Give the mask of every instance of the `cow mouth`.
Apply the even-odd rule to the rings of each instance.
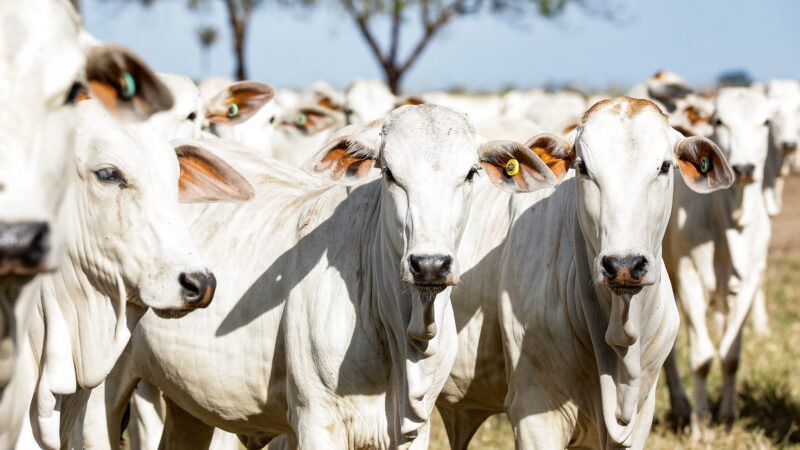
[[[155,313],[158,317],[168,319],[180,318],[184,316],[195,309],[165,309],[151,308]]]
[[[625,286],[613,285],[609,284],[609,287],[614,294],[620,296],[631,296],[639,293],[644,287],[640,285],[636,285],[632,286],[631,285]]]
[[[422,294],[435,295],[441,292],[447,288],[448,284],[444,282],[440,283],[413,283],[412,286],[416,289]]]

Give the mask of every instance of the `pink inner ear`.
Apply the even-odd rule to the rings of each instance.
[[[244,186],[238,186],[240,180],[229,180],[219,173],[216,168],[204,160],[193,155],[179,156],[181,172],[179,180],[179,198],[181,202],[205,202],[225,200],[247,200],[253,196],[252,188],[240,175],[236,174],[244,182]],[[242,187],[249,187],[249,190]]]

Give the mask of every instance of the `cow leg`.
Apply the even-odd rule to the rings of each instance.
[[[691,416],[691,406],[680,376],[677,359],[677,351],[674,345],[664,364],[664,370],[665,374],[670,396],[671,414],[678,430],[680,430],[685,426],[689,425]]]
[[[441,416],[446,430],[451,449],[454,450],[466,450],[473,436],[480,426],[491,414],[481,410],[448,408],[438,407]]]
[[[766,303],[764,289],[763,285],[764,275],[762,275],[760,284],[755,297],[754,300],[751,313],[751,318],[753,326],[753,329],[756,335],[763,337],[769,336],[771,333],[768,314],[766,307]]]
[[[159,450],[195,450],[208,449],[212,439],[214,427],[208,425],[193,416],[175,404],[172,400],[165,398],[166,408],[166,415],[164,429],[159,446]],[[322,447],[309,447],[312,448],[324,448]]]
[[[546,449],[560,450],[566,448],[573,430],[567,430],[567,425],[559,411],[550,409],[549,405],[556,405],[560,402],[551,401],[548,391],[540,386],[537,379],[536,370],[523,355],[519,360],[516,368],[512,369],[509,379],[509,388],[505,402],[505,408],[514,432],[516,450],[531,449],[541,450]]]
[[[735,416],[736,402],[736,375],[738,370],[741,348],[741,344],[742,334],[740,329],[733,342],[728,348],[726,352],[721,354],[723,377],[723,383],[721,400],[718,417],[720,422],[729,426],[732,425]]]
[[[293,415],[290,411],[289,419],[296,436],[298,448],[303,449],[329,449],[348,448],[349,445],[346,433],[334,420],[335,416],[333,411],[322,409],[316,411],[306,408],[297,410],[299,411]]]
[[[159,442],[163,433],[164,424],[163,420],[164,414],[159,390],[146,380],[141,379],[136,387],[130,400],[130,424],[128,428],[131,448],[143,450],[156,450],[159,446]]]
[[[637,414],[637,422],[633,431],[632,436],[631,450],[643,450],[652,425],[652,423],[655,407],[656,392],[657,382],[654,382],[653,386]]]
[[[681,303],[687,325],[689,341],[689,359],[695,385],[694,392],[694,406],[691,420],[693,437],[700,438],[703,428],[709,424],[711,419],[707,387],[707,377],[712,364],[715,351],[714,346],[709,334],[706,322],[706,314],[709,303],[708,298],[703,289],[703,285],[697,273],[691,268],[680,271],[680,282],[677,287],[677,295]]]
[[[267,450],[294,450],[298,449],[298,445],[296,437],[293,435],[279,435],[270,441]]]
[[[417,430],[417,437],[413,439],[410,444],[407,448],[409,450],[427,450],[429,446],[430,438],[430,421],[429,421]]]

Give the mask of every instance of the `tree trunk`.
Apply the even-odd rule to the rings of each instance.
[[[236,77],[239,81],[247,79],[245,64],[245,39],[246,29],[249,18],[249,12],[237,8],[236,0],[226,0],[225,2],[228,10],[230,27],[233,34],[234,46],[234,52],[236,60]]]
[[[384,67],[384,73],[386,82],[393,94],[398,95],[400,94],[400,82],[405,72],[401,72],[395,67],[387,66],[389,67]]]
[[[240,22],[240,26],[234,32],[236,63],[236,76],[238,80],[246,80],[247,78],[245,63],[244,45],[245,43],[245,34],[246,24]]]

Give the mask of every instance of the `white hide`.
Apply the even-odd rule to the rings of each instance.
[[[573,135],[576,145],[552,135],[535,136],[526,145],[553,154],[545,160],[563,181],[553,189],[510,197],[476,185],[475,201],[487,207],[471,211],[458,257],[465,263],[461,284],[453,289],[454,315],[459,333],[459,350],[449,378],[437,402],[453,448],[466,448],[474,432],[488,416],[505,411],[512,422],[517,448],[643,448],[653,416],[656,378],[678,331],[678,315],[661,255],[661,240],[669,219],[673,182],[672,169],[690,158],[685,149],[694,145],[713,146],[710,142],[682,138],[651,103],[622,97],[594,106]],[[646,257],[647,274],[620,286],[603,272],[602,256],[635,255]],[[585,173],[565,173],[573,163]]]
[[[706,196],[699,196],[680,186],[676,186],[672,217],[664,242],[665,261],[673,282],[677,299],[681,303],[689,333],[689,362],[695,383],[694,406],[690,416],[695,434],[708,424],[710,416],[706,379],[715,355],[715,348],[706,325],[706,312],[713,302],[721,306],[725,319],[724,333],[719,345],[719,356],[722,363],[723,387],[718,417],[722,423],[733,420],[736,403],[735,381],[741,347],[742,327],[758,290],[766,267],[770,228],[769,218],[762,194],[764,170],[768,152],[768,120],[773,114],[773,106],[761,91],[753,88],[723,88],[717,93],[713,138],[723,151],[730,165],[739,174],[732,188]],[[666,371],[674,413],[682,420],[689,421],[689,403],[678,373],[675,356],[671,354]],[[746,166],[752,166],[752,177],[743,175]]]
[[[147,313],[133,337],[133,369],[162,390],[168,399],[164,445],[206,446],[211,438],[211,425],[239,434],[252,445],[262,445],[277,435],[285,434],[301,448],[426,448],[431,409],[455,356],[455,333],[447,286],[459,281],[459,261],[452,259],[445,277],[433,284],[418,282],[409,258],[414,255],[449,255],[453,258],[463,229],[479,153],[490,159],[505,154],[506,144],[483,145],[463,116],[435,105],[398,108],[384,125],[379,141],[367,134],[336,139],[316,156],[313,173],[337,181],[321,180],[272,161],[232,162],[243,173],[255,172],[255,198],[246,205],[220,205],[186,210],[195,225],[192,230],[208,257],[216,261],[218,277],[237,281],[221,285],[210,308],[170,324]],[[532,189],[553,183],[552,175],[532,152],[520,182]],[[385,175],[370,182],[373,163],[383,167]],[[125,399],[108,410],[122,412]],[[242,151],[221,151],[227,155],[247,156]],[[123,394],[131,385],[116,387]]]
[[[367,123],[378,119],[382,119],[394,109],[397,102],[397,98],[391,91],[386,84],[379,80],[371,79],[358,79],[353,82],[346,91],[346,104],[350,111],[350,123]]]
[[[93,99],[78,104],[77,161],[75,169],[66,174],[67,184],[63,206],[57,219],[64,243],[63,262],[57,271],[37,278],[22,291],[21,299],[37,304],[27,338],[30,344],[23,361],[16,369],[14,379],[31,388],[29,379],[37,380],[31,410],[33,438],[43,447],[58,449],[81,411],[90,389],[102,382],[127,344],[132,330],[147,307],[153,307],[160,315],[171,316],[207,306],[213,295],[213,277],[201,261],[177,209],[179,197],[184,198],[187,184],[179,179],[188,172],[199,178],[189,165],[180,170],[175,150],[147,124],[121,125]],[[252,188],[229,166],[211,165],[224,180],[238,183],[235,188],[245,191]],[[200,286],[199,298],[188,299],[186,283],[180,280],[188,274],[202,274],[207,283]],[[183,162],[214,161],[197,152],[181,156]],[[7,442],[13,442],[20,427],[18,423],[11,431]]]

